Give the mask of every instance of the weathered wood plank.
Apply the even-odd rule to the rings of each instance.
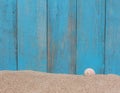
[[[19,55],[18,62],[18,69],[21,70],[28,69],[32,70],[45,71],[43,72],[47,71],[47,45],[46,38],[47,30],[46,26],[47,22],[46,15],[46,0],[18,0],[18,57]]]
[[[120,76],[120,0],[106,0],[106,53],[105,60],[106,58],[105,63],[105,73],[108,74],[108,73],[119,74]]]
[[[16,0],[0,0],[0,70],[16,70],[16,63],[17,65],[16,56],[17,56],[16,53],[17,53],[16,50],[16,42],[17,44],[16,39]]]
[[[94,69],[96,72],[97,73],[103,73],[104,71],[104,28],[105,24],[104,20],[105,16],[105,0],[78,0],[77,3],[77,55],[76,72],[78,74],[83,74],[84,70],[89,67]]]
[[[75,69],[76,51],[76,0],[48,0],[48,70],[49,72],[60,73],[75,73]]]

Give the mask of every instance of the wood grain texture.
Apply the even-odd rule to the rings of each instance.
[[[103,73],[104,71],[104,28],[105,8],[105,1],[103,0],[78,0],[77,3],[77,55],[76,72],[78,74],[83,74],[85,69],[88,68],[93,68],[96,72],[97,73]]]
[[[75,69],[76,51],[76,0],[48,0],[48,70],[49,72],[60,73],[75,73]]]
[[[105,44],[106,48],[105,65],[105,73],[108,74],[108,73],[119,74],[120,76],[120,4],[119,6],[120,2],[119,0],[106,0],[106,46]]]
[[[0,0],[0,70],[16,70],[16,0]]]
[[[34,70],[43,71],[43,72],[47,71],[47,49],[46,36],[47,30],[46,26],[47,22],[46,15],[46,0],[18,0],[18,62],[18,69],[21,70],[27,69]]]

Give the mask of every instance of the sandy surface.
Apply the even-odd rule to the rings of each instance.
[[[86,76],[70,75],[50,74],[37,72],[31,71],[22,71],[16,72],[4,71],[0,71],[0,93],[120,93],[120,77],[115,75],[100,75]]]

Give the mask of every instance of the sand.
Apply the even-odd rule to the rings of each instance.
[[[116,75],[98,75],[88,76],[70,75],[52,74],[45,73],[32,71],[0,71],[0,93],[120,93],[120,77]]]

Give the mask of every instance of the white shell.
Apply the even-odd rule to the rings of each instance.
[[[88,76],[93,75],[95,75],[95,71],[91,68],[87,68],[84,72],[84,75]]]

